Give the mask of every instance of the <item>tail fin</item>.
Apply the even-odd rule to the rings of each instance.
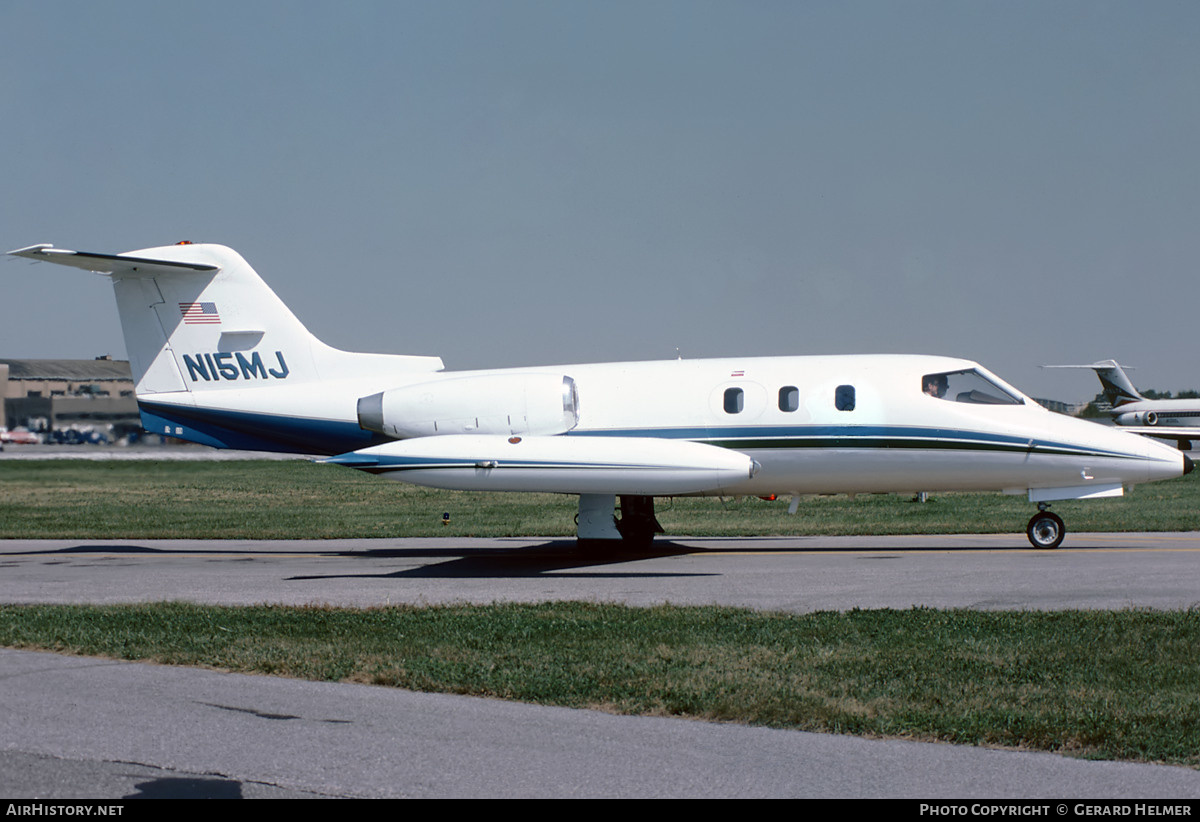
[[[1113,360],[1106,360],[1092,365],[1103,386],[1104,394],[1114,408],[1130,403],[1140,401],[1145,399],[1133,385],[1119,364]]]
[[[355,378],[385,371],[438,371],[443,367],[440,358],[350,353],[331,348],[315,338],[238,253],[222,245],[186,243],[114,255],[72,251],[40,245],[9,252],[16,256],[58,263],[106,274],[111,276],[138,396],[261,386],[286,380],[289,385],[317,380]]]
[[[1106,360],[1087,365],[1065,365],[1043,366],[1051,368],[1090,368],[1095,371],[1102,384],[1105,397],[1113,408],[1146,399],[1137,390],[1129,379],[1120,365],[1114,360]]]

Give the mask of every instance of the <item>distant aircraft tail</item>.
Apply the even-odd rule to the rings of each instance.
[[[1120,365],[1115,360],[1106,360],[1087,365],[1064,365],[1044,366],[1051,368],[1089,368],[1094,370],[1101,381],[1105,397],[1113,408],[1146,399],[1137,390],[1129,379]]]
[[[441,358],[351,353],[331,348],[315,338],[238,253],[222,245],[186,243],[113,255],[79,252],[40,245],[9,252],[14,255],[108,274],[112,279],[138,398],[150,395],[267,386],[285,381],[288,386],[325,379],[348,379],[383,372],[436,371],[442,368]]]

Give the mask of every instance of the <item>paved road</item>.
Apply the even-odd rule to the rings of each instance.
[[[237,796],[454,797],[691,797],[1200,798],[1200,770],[1082,761],[1049,755],[812,734],[657,718],[637,718],[352,685],[316,683],[0,650],[0,795],[11,797]],[[1020,536],[676,540],[649,557],[582,555],[566,540],[411,540],[310,542],[88,541],[0,541],[0,602],[136,601],[180,598],[212,602],[330,602],[342,604],[583,598],[634,603],[713,602],[796,611],[857,607],[961,606],[978,608],[1187,607],[1200,601],[1200,534],[1071,535],[1068,549],[1032,552]]]
[[[8,797],[279,796],[376,797],[614,797],[1200,798],[1200,773],[1188,769],[1075,760],[1056,756],[794,732],[660,718],[617,717],[601,713],[353,685],[319,683],[0,650],[0,795]]]

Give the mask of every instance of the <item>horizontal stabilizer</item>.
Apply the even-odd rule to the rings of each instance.
[[[145,258],[126,255],[115,255],[59,249],[47,244],[41,244],[8,252],[13,256],[64,265],[104,274],[131,274],[138,273],[152,275],[178,272],[182,270],[201,271],[218,271],[218,266],[204,263]]]
[[[743,452],[688,441],[622,437],[451,435],[422,437],[392,442],[322,460],[421,485],[457,490],[517,491],[592,494],[675,495],[721,491],[750,479],[759,465]]]
[[[1040,366],[1043,368],[1070,368],[1087,369],[1124,368],[1128,368],[1133,371],[1132,367],[1121,366],[1113,360],[1106,360],[1088,364],[1054,364]]]

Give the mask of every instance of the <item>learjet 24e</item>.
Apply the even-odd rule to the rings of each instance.
[[[325,455],[330,462],[421,485],[450,489],[579,494],[579,541],[620,540],[644,546],[661,530],[654,515],[654,496],[791,495],[793,513],[800,495],[971,490],[1026,494],[1039,508],[1026,529],[1035,547],[1057,548],[1066,532],[1062,520],[1046,509],[1051,500],[1120,496],[1127,485],[1186,475],[1193,463],[1178,450],[1146,438],[1049,412],[974,362],[949,357],[896,355],[766,357],[569,365],[446,373],[440,358],[343,352],[316,340],[238,253],[221,245],[184,243],[115,255],[77,252],[40,244],[9,253],[107,274],[114,288],[145,429],[215,447]]]

